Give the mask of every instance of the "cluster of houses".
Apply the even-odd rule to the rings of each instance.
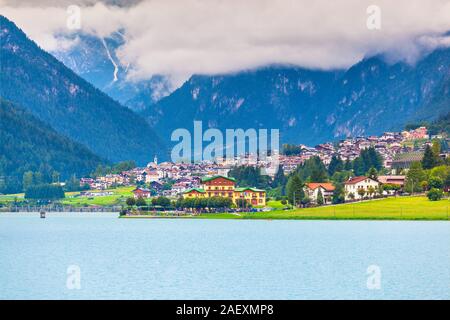
[[[399,173],[404,169],[408,169],[412,162],[421,161],[425,147],[431,144],[430,139],[437,138],[442,138],[442,136],[430,136],[427,131],[427,127],[420,127],[414,130],[399,132],[386,132],[380,136],[356,137],[342,140],[337,143],[328,143],[320,144],[314,147],[310,147],[303,145],[298,145],[301,151],[300,154],[293,156],[280,156],[280,163],[287,174],[296,169],[299,164],[314,156],[319,156],[325,165],[329,164],[333,156],[337,156],[344,160],[353,160],[359,156],[362,150],[374,147],[378,153],[382,156],[384,163],[384,167],[391,170],[393,174]],[[443,154],[442,157],[448,157],[448,154]],[[418,143],[410,143],[415,140]]]
[[[234,178],[220,175],[215,176],[202,178],[199,186],[188,189],[179,194],[185,199],[192,198],[200,198],[221,197],[230,198],[235,205],[240,198],[253,206],[266,206],[266,191],[252,187],[238,187]],[[360,200],[366,197],[373,197],[380,189],[380,185],[385,184],[397,185],[402,188],[405,182],[405,176],[379,176],[376,180],[365,176],[359,176],[350,179],[344,183],[346,201]],[[322,195],[323,204],[331,204],[335,187],[330,181],[325,183],[306,183],[304,188],[305,194],[310,200],[313,205],[318,203],[319,194]],[[137,187],[133,192],[135,198],[150,198],[152,195],[149,189]],[[388,190],[383,192],[388,195]]]
[[[235,179],[233,178],[220,175],[201,178],[199,187],[194,187],[187,189],[180,193],[185,198],[208,198],[215,197],[230,198],[235,205],[238,201],[240,199],[246,200],[250,204],[254,206],[266,206],[266,191],[264,190],[251,187],[237,187]],[[138,187],[133,190],[134,198],[151,198],[151,191],[148,189]]]
[[[405,176],[395,176],[380,176],[376,179],[371,179],[373,178],[363,176],[353,177],[344,183],[345,201],[361,200],[366,197],[371,197],[380,192],[380,186],[388,184],[391,185],[397,185],[400,189],[404,187],[405,181]],[[305,193],[313,204],[317,204],[319,195],[322,194],[323,204],[331,204],[335,188],[335,186],[331,183],[305,183]],[[391,191],[382,191],[382,195],[389,195]]]
[[[270,177],[276,173],[271,167],[274,156],[287,175],[307,159],[316,156],[320,157],[324,164],[329,164],[333,156],[338,156],[344,160],[352,160],[359,156],[362,150],[373,147],[382,155],[385,167],[392,169],[393,174],[398,173],[407,168],[415,161],[421,161],[424,147],[430,141],[421,141],[421,145],[406,143],[412,139],[425,139],[430,138],[425,127],[421,127],[416,129],[399,133],[387,132],[380,136],[359,137],[342,140],[338,143],[326,143],[311,147],[299,145],[300,153],[296,155],[283,155],[277,153],[262,160],[255,155],[248,154],[231,158],[223,158],[203,161],[198,163],[178,163],[166,162],[158,163],[157,157],[145,167],[136,168],[116,174],[110,174],[94,178],[81,178],[80,185],[89,185],[90,189],[105,190],[115,186],[142,186],[136,190],[135,197],[146,197],[161,195],[170,197],[187,196],[209,196],[211,190],[205,183],[205,178],[218,176],[220,182],[231,181],[227,176],[232,167],[244,165],[258,167],[265,170]],[[404,178],[394,178],[400,176],[393,176],[386,178],[380,177],[379,182],[363,177],[357,177],[345,183],[346,193],[355,199],[359,199],[358,188],[377,187],[377,183],[404,183]],[[330,184],[313,184],[307,185],[306,190],[311,200],[315,201],[319,189],[326,204],[329,200],[335,188]],[[224,186],[218,186],[218,189],[213,194],[224,194],[234,199],[242,197],[246,198],[248,193],[259,194],[263,192],[249,189],[243,190],[233,185],[231,192],[227,189],[219,189]],[[261,197],[257,197],[258,206]],[[250,202],[255,202],[253,197]]]

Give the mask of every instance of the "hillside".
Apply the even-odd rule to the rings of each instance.
[[[381,55],[365,59],[347,70],[337,71],[310,70],[294,67],[273,66],[234,74],[211,76],[193,76],[180,88],[167,97],[154,104],[149,102],[143,114],[162,134],[166,140],[174,128],[182,127],[191,129],[193,120],[202,120],[205,127],[232,128],[279,128],[283,142],[313,144],[350,136],[380,134],[385,131],[400,130],[410,121],[425,119],[434,120],[443,112],[449,109],[449,100],[450,48],[436,50],[413,65],[400,62],[390,65]]]
[[[63,181],[73,174],[79,176],[93,171],[103,161],[82,145],[71,140],[59,134],[50,127],[23,109],[0,98],[0,193],[8,193],[20,191],[23,173],[27,171],[40,171],[47,178],[51,177],[53,171],[59,172]]]
[[[140,164],[147,163],[156,153],[163,159],[166,155],[166,148],[157,135],[142,118],[127,108],[123,106],[81,78],[51,55],[43,51],[9,20],[0,15],[0,38],[1,46],[0,50],[1,62],[0,69],[1,77],[0,96],[21,106],[62,134],[84,145],[100,156],[114,162],[129,159],[134,159]]]

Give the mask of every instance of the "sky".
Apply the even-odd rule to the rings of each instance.
[[[437,46],[450,46],[450,36],[443,35],[450,30],[450,0],[291,0],[137,0],[133,1],[117,0],[104,1],[82,0],[0,0],[0,13],[12,20],[45,50],[52,52],[66,50],[77,43],[73,39],[73,34],[82,33],[105,37],[120,31],[127,40],[116,52],[123,66],[130,66],[129,76],[131,80],[149,79],[152,75],[164,75],[181,82],[193,74],[217,74],[232,73],[272,64],[285,64],[317,69],[336,69],[347,68],[367,56],[383,53],[393,61],[402,60],[412,63]],[[68,7],[74,5],[80,7],[79,29],[73,29],[73,11],[68,12]]]

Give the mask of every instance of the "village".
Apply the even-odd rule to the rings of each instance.
[[[81,192],[77,197],[91,197],[111,195],[110,188],[135,186],[132,192],[135,199],[149,199],[155,197],[179,198],[188,199],[219,197],[229,198],[235,206],[240,200],[250,206],[264,208],[267,204],[267,191],[254,186],[244,185],[238,185],[233,177],[229,177],[229,172],[233,167],[244,166],[254,167],[264,170],[272,180],[276,173],[270,168],[272,157],[267,157],[262,161],[253,153],[231,159],[226,158],[196,163],[178,163],[166,162],[158,163],[157,157],[144,168],[137,167],[115,174],[109,174],[92,178],[80,178],[80,186],[86,186],[89,190]],[[426,147],[432,144],[432,139],[442,139],[442,136],[430,136],[424,126],[413,130],[396,133],[388,132],[380,136],[359,137],[346,139],[335,143],[326,143],[311,147],[300,145],[283,152],[276,156],[280,166],[286,176],[293,172],[297,167],[313,157],[318,157],[327,167],[335,156],[345,161],[352,161],[358,157],[364,149],[373,148],[381,155],[385,174],[376,177],[362,176],[351,176],[344,183],[346,202],[372,198],[378,196],[386,196],[395,195],[402,191],[405,185],[406,173],[413,162],[421,161]],[[331,204],[336,185],[331,182],[307,181],[304,185],[304,192],[311,205],[324,205]],[[445,152],[439,155],[444,159],[450,155]],[[382,184],[391,186],[391,188],[381,188]]]

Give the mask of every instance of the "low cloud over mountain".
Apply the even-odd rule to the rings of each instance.
[[[413,63],[425,54],[439,46],[450,45],[449,37],[443,36],[450,28],[450,0],[423,1],[419,0],[381,0],[376,3],[367,0],[317,1],[288,0],[208,1],[189,0],[177,1],[148,0],[136,1],[22,1],[0,0],[1,7],[0,12],[16,22],[44,49],[52,51],[65,50],[76,42],[75,31],[67,29],[67,5],[78,4],[81,8],[81,32],[105,38],[119,31],[127,39],[117,50],[116,54],[121,64],[129,68],[128,76],[134,80],[150,79],[154,74],[168,77],[173,84],[180,84],[194,74],[216,74],[231,73],[272,64],[287,64],[307,68],[330,69],[347,68],[365,57],[384,52],[394,61],[401,60]],[[369,30],[366,24],[368,16],[367,8],[374,3],[381,9],[381,30]]]

